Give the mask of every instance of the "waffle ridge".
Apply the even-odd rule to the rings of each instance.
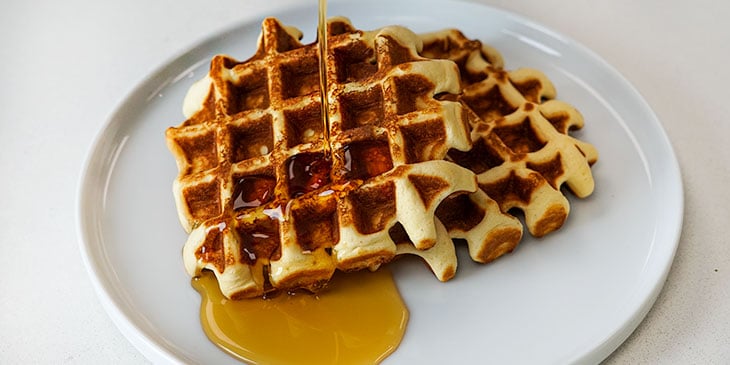
[[[474,145],[470,151],[449,151],[448,159],[468,168],[477,174],[480,190],[498,203],[502,211],[507,212],[514,208],[522,210],[528,231],[534,236],[541,237],[558,229],[563,225],[570,211],[569,201],[560,189],[564,185],[579,198],[585,198],[594,191],[594,182],[590,167],[599,159],[595,147],[571,136],[569,132],[582,128],[584,124],[583,116],[571,105],[555,99],[556,91],[551,81],[540,71],[528,68],[505,71],[503,57],[495,49],[476,40],[470,40],[455,28],[421,35],[424,45],[424,56],[433,58],[454,60],[459,66],[463,92],[457,98],[470,113],[471,138]]]
[[[417,35],[403,27],[391,26],[371,31],[358,30],[344,17],[329,19],[327,58],[329,145],[323,139],[317,43],[301,44],[302,33],[271,18],[264,19],[256,53],[244,62],[225,55],[214,56],[208,75],[191,88],[184,107],[187,120],[165,132],[168,147],[175,157],[179,173],[172,186],[181,223],[189,235],[182,251],[186,269],[192,277],[207,269],[214,272],[224,295],[234,299],[264,295],[270,291],[304,289],[316,291],[326,284],[335,270],[375,269],[402,254],[421,256],[439,280],[451,280],[457,269],[455,243],[464,241],[474,262],[488,263],[514,250],[523,238],[523,223],[511,213],[520,209],[529,234],[540,238],[562,227],[571,208],[562,187],[583,199],[595,189],[590,166],[599,158],[595,147],[570,135],[583,126],[583,116],[571,105],[555,99],[556,89],[545,75],[534,69],[505,70],[502,55],[495,49],[453,29]]]
[[[301,45],[301,33],[271,18],[264,20],[257,53],[242,63],[224,54],[213,58],[208,76],[190,90],[198,105],[181,125],[167,129],[166,141],[178,164],[179,174],[173,186],[181,222],[189,236],[182,252],[187,272],[195,277],[203,268],[215,272],[224,295],[233,298],[258,296],[272,290],[317,289],[327,282],[335,270],[373,269],[393,259],[398,249],[391,235],[393,227],[402,227],[416,251],[445,250],[452,254],[430,263],[435,274],[444,281],[454,274],[456,263],[453,244],[442,239],[442,227],[433,215],[440,202],[455,193],[477,191],[473,172],[443,159],[449,150],[467,150],[471,147],[467,115],[458,101],[437,100],[436,95],[459,92],[458,70],[452,61],[426,59],[417,55],[422,43],[416,35],[402,27],[387,27],[371,32],[358,31],[345,19],[333,19],[329,24],[328,70],[331,155],[327,155],[322,135],[316,44]]]

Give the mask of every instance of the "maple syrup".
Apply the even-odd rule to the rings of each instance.
[[[200,317],[204,332],[213,343],[237,359],[255,364],[368,364],[379,363],[397,348],[405,332],[409,314],[390,273],[385,267],[375,272],[363,271],[348,273],[336,272],[326,288],[317,294],[303,293],[282,293],[263,299],[230,300],[224,297],[213,274],[205,269],[201,276],[192,280],[192,285],[201,295]],[[324,146],[323,153],[302,154],[291,157],[287,163],[290,195],[294,197],[310,192],[330,183],[331,153],[327,94],[326,63],[327,45],[326,0],[319,0],[319,17],[318,38],[320,57],[319,66]],[[235,206],[241,208],[258,206],[272,199],[273,184],[269,178],[251,177],[239,181],[240,188],[235,195]],[[367,171],[371,176],[376,172]]]
[[[344,274],[337,272],[326,289],[315,295],[307,293],[281,294],[265,299],[228,300],[221,293],[214,275],[206,270],[201,277],[193,279],[192,284],[201,295],[201,320],[204,331],[211,341],[237,359],[255,364],[371,364],[380,362],[397,348],[405,331],[408,318],[408,311],[398,292],[388,268],[382,268],[375,272],[363,271]]]
[[[234,210],[244,208],[257,207],[272,200],[274,195],[275,180],[273,178],[262,176],[247,176],[236,180],[233,195],[233,206]]]
[[[321,104],[321,116],[323,124],[324,151],[325,155],[331,154],[330,139],[330,127],[328,112],[329,106],[327,94],[327,75],[326,71],[327,45],[326,1],[327,0],[319,0],[318,23],[318,34],[319,60],[319,73]]]
[[[318,189],[330,183],[331,161],[329,155],[325,155],[318,153],[304,153],[295,155],[288,159],[287,164],[287,171],[289,191],[290,196],[294,198]]]
[[[347,174],[347,178],[354,179],[365,179],[383,174],[393,168],[393,163],[390,154],[389,146],[387,141],[363,141],[361,142],[355,142],[348,145],[343,148],[344,156],[344,168],[343,172]]]

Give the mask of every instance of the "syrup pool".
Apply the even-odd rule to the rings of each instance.
[[[246,299],[235,301],[226,299],[219,290],[217,280],[212,273],[205,271],[201,277],[193,279],[192,285],[201,295],[201,323],[206,334],[211,341],[234,357],[251,364],[371,364],[380,362],[395,350],[403,337],[408,319],[408,311],[387,268],[382,268],[375,272],[364,271],[349,273],[336,273],[327,288],[315,295],[307,293],[282,294],[266,299]]]

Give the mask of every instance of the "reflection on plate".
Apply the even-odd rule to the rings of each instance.
[[[396,3],[381,1],[363,3],[333,2],[328,14],[348,16],[358,28],[372,29],[391,24],[403,24],[419,33],[453,26],[496,47],[504,55],[507,68],[532,67],[542,70],[555,84],[559,97],[582,111],[587,126],[575,136],[597,146],[601,158],[593,168],[596,185],[595,194],[586,200],[571,199],[572,213],[563,229],[543,239],[525,238],[516,251],[487,266],[470,261],[465,249],[459,250],[460,262],[456,278],[446,284],[438,282],[418,260],[404,259],[391,266],[400,290],[410,310],[409,327],[400,347],[385,364],[458,362],[537,363],[597,362],[604,358],[631,333],[651,307],[671,265],[680,232],[683,204],[682,187],[677,162],[658,120],[637,92],[610,66],[582,46],[531,21],[487,6],[456,2],[445,7],[410,0]],[[90,154],[80,187],[78,217],[82,253],[102,302],[119,328],[138,349],[154,362],[225,363],[236,362],[208,341],[200,327],[198,313],[200,300],[182,266],[181,249],[186,237],[178,222],[170,188],[177,169],[164,144],[164,129],[182,121],[181,102],[188,87],[207,72],[209,57],[222,52],[243,59],[254,53],[261,17],[272,15],[303,30],[308,42],[315,37],[316,3],[306,7],[254,18],[229,31],[212,37],[155,72],[123,102],[101,132]],[[386,2],[389,13],[382,16]]]

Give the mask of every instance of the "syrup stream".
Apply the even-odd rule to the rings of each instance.
[[[398,347],[406,329],[409,313],[397,289],[391,273],[383,268],[375,272],[336,273],[327,289],[318,295],[300,293],[296,295],[283,293],[267,299],[229,300],[222,295],[215,277],[209,271],[192,280],[192,285],[201,295],[200,317],[204,331],[211,341],[226,352],[241,361],[255,363],[289,363],[314,364],[337,363],[379,363]],[[318,37],[320,91],[324,146],[323,150],[324,160],[331,160],[331,154],[327,72],[327,41],[326,0],[319,0]],[[297,173],[292,173],[294,189],[301,188],[303,194],[320,186],[322,177],[318,161],[305,158],[303,162],[291,161],[289,168],[297,167]],[[258,205],[267,200],[270,185],[263,179],[252,179],[246,182],[254,193],[245,195],[239,191],[241,206]],[[271,215],[282,215],[279,210]],[[320,194],[330,194],[330,189]]]
[[[319,0],[318,23],[318,37],[319,59],[319,72],[320,86],[321,108],[321,116],[323,123],[324,151],[325,156],[329,157],[331,153],[330,138],[330,126],[328,113],[329,111],[327,80],[327,70],[326,66],[327,56],[327,41],[326,0]]]

